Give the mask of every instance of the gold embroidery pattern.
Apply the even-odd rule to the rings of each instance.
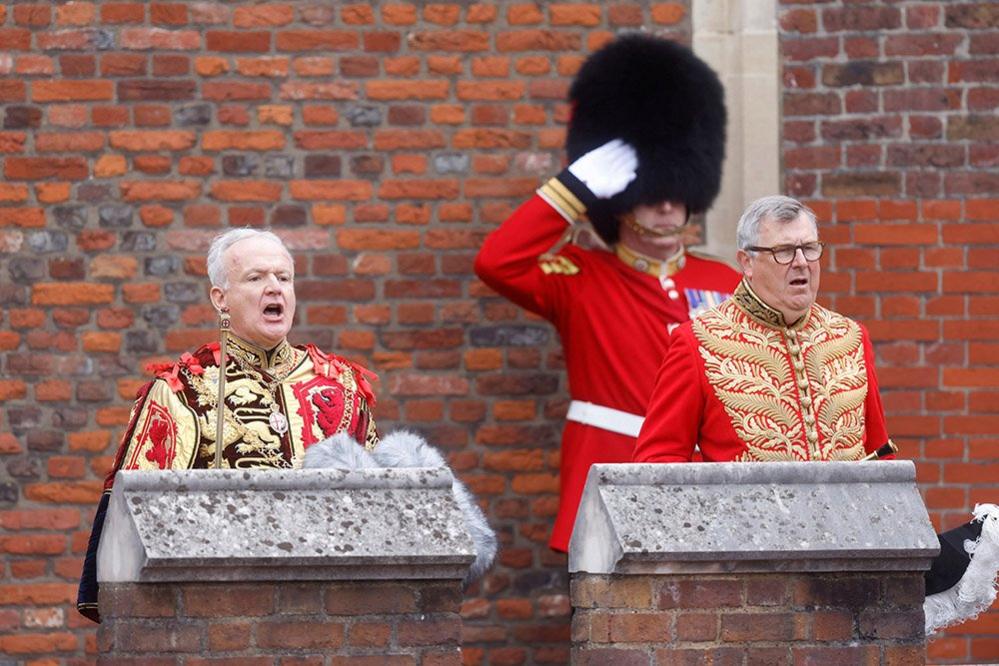
[[[226,366],[226,401],[229,407],[224,412],[224,451],[231,446],[235,446],[237,468],[258,467],[289,467],[282,449],[283,439],[271,430],[268,419],[273,408],[271,403],[279,399],[276,389],[298,365],[306,354],[285,341],[272,351],[268,352],[232,336],[228,350],[230,361]],[[184,370],[188,382],[196,393],[198,405],[208,408],[201,417],[200,429],[199,456],[213,459],[216,444],[214,428],[209,426],[214,422],[217,405],[216,391],[218,368],[212,365],[201,375],[194,375]],[[228,456],[223,455],[224,465],[229,466]],[[283,405],[278,404],[279,409],[284,410]]]
[[[271,432],[267,418],[271,410],[262,404],[271,395],[257,382],[255,377],[249,377],[238,364],[228,364],[226,370],[227,377],[226,399],[231,408],[224,410],[223,450],[234,444],[239,455],[238,467],[251,466],[282,467],[288,466],[281,453],[281,438]],[[211,406],[200,418],[201,439],[199,449],[199,456],[213,458],[216,444],[213,424],[216,418],[217,400],[216,389],[218,368],[212,367],[202,375],[188,374],[187,378],[198,397],[198,404]],[[228,458],[223,456],[224,465],[228,467]]]
[[[770,326],[777,327],[783,327],[785,324],[782,313],[766,305],[758,298],[744,279],[737,287],[732,299],[748,314],[755,319]]]
[[[816,308],[803,346],[811,351],[804,357],[810,382],[814,389],[815,413],[824,437],[820,442],[820,457],[824,460],[855,460],[864,457],[863,439],[865,430],[865,404],[868,388],[861,329],[855,322],[823,308]]]
[[[745,461],[810,460],[851,460],[863,457],[864,415],[867,381],[860,327],[855,322],[818,306],[792,328],[778,326],[770,314],[776,312],[757,302],[753,294],[740,287],[735,298],[693,320],[693,325],[708,382],[730,418],[736,434],[748,447],[739,459]]]
[[[802,423],[796,416],[796,396],[792,372],[783,356],[784,351],[780,332],[761,327],[746,326],[745,316],[730,301],[702,315],[693,321],[693,330],[699,341],[707,379],[730,418],[736,434],[748,447],[740,459],[747,461],[803,460],[808,458]]]

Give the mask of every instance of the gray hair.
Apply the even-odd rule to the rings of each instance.
[[[817,219],[815,214],[809,207],[794,199],[783,195],[773,195],[757,199],[746,208],[738,223],[737,230],[737,248],[746,251],[748,247],[759,245],[759,227],[761,222],[766,219],[772,219],[778,222],[785,223],[794,221],[803,213],[808,217],[817,233]]]
[[[207,257],[207,272],[212,286],[224,289],[228,288],[229,277],[224,262],[224,253],[233,245],[243,240],[254,238],[261,238],[277,243],[290,258],[292,256],[281,239],[271,231],[244,227],[230,230],[216,236],[211,243]]]

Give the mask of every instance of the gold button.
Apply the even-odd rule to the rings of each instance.
[[[814,425],[815,421],[814,417],[810,414],[806,414],[804,418],[805,423],[810,427]]]
[[[805,395],[804,395],[801,400],[803,406],[807,407],[805,408],[810,408],[812,404],[812,400],[809,396]],[[806,421],[807,423],[807,418]]]
[[[788,337],[792,339],[792,340],[796,340],[797,336],[797,335],[796,331],[792,329],[788,329],[787,332]]]
[[[798,380],[798,386],[801,391],[806,391],[809,387],[808,381],[805,377]]]
[[[807,433],[806,438],[807,436],[808,441],[813,443],[817,441],[817,434],[814,430],[809,430]]]
[[[677,300],[679,297],[678,291],[674,290],[668,290],[668,295],[671,300]]]
[[[675,287],[675,283],[672,279],[668,277],[663,277],[665,278],[661,278],[661,284],[664,289],[671,289]]]
[[[793,365],[796,371],[801,372],[804,368],[804,363],[800,360],[796,358],[793,362]]]

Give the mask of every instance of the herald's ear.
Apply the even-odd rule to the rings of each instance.
[[[736,258],[741,268],[744,275],[748,278],[752,279],[752,257],[746,250],[739,249],[736,254]]]
[[[213,286],[210,292],[210,298],[215,309],[220,312],[228,310],[226,303],[225,293],[221,288]]]

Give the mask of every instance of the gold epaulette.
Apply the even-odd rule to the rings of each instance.
[[[577,221],[584,215],[586,208],[584,204],[562,183],[558,179],[553,177],[537,190],[538,194],[543,198],[571,223]]]
[[[544,274],[549,275],[575,275],[580,272],[580,268],[568,258],[562,255],[543,254],[538,259],[539,266]]]

